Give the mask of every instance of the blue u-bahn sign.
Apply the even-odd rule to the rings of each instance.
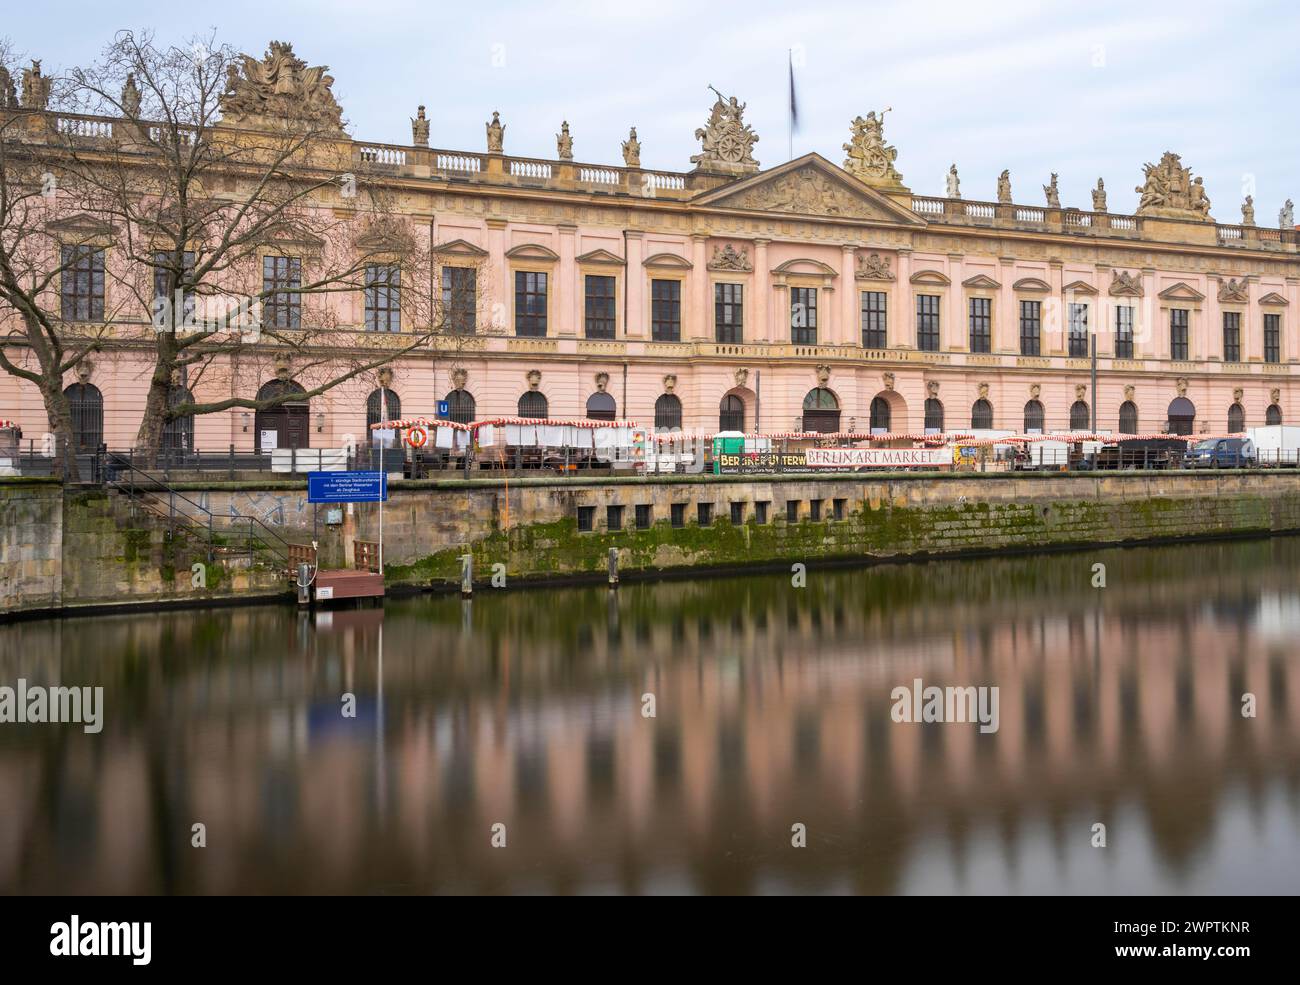
[[[378,471],[318,471],[308,473],[308,502],[315,503],[382,502],[388,499],[387,473]]]

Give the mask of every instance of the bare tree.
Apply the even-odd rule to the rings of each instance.
[[[312,68],[277,42],[260,62],[204,37],[186,46],[159,46],[151,36],[122,32],[94,67],[70,71],[59,97],[67,120],[50,146],[69,204],[110,234],[114,256],[105,271],[114,293],[133,314],[110,326],[113,344],[148,350],[152,369],[135,448],[149,462],[155,460],[169,423],[237,408],[260,410],[309,399],[431,344],[445,330],[428,242],[363,156],[357,159],[322,67]],[[335,298],[365,294],[377,302],[368,324],[344,324]],[[291,376],[299,388],[257,397],[249,378],[270,371]]]
[[[88,260],[93,230],[78,222],[80,212],[73,197],[60,193],[58,178],[42,144],[47,134],[45,110],[53,81],[42,74],[38,62],[20,71],[8,45],[0,45],[0,336],[0,368],[38,390],[54,439],[54,459],[69,480],[79,480],[71,407],[64,390],[64,378],[102,345],[113,312],[98,310],[89,297],[70,291],[64,277]],[[15,80],[21,71],[23,82],[21,98]]]

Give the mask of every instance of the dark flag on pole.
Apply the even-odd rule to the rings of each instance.
[[[793,51],[789,49],[789,134],[790,140],[789,157],[793,158],[793,151],[792,142],[793,134],[798,128],[798,110],[794,75],[793,70]]]
[[[789,89],[790,111],[791,131],[798,130],[798,111],[795,84],[795,80],[793,72],[793,55],[791,49],[790,53],[789,70]]]

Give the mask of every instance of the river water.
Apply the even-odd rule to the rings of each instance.
[[[251,607],[83,618],[0,626],[0,684],[103,686],[103,731],[88,735],[80,725],[0,724],[0,893],[1297,893],[1300,883],[1300,538],[1268,540],[810,571],[802,588],[787,574],[505,592],[388,601],[386,607],[301,615],[289,607]],[[998,688],[997,731],[968,722],[895,722],[893,690],[922,686]]]

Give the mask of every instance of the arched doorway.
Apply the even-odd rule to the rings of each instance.
[[[971,429],[976,430],[988,430],[993,428],[993,409],[991,403],[986,399],[981,398],[973,403],[971,413]]]
[[[257,411],[255,417],[254,447],[259,454],[281,448],[310,448],[310,413],[308,400],[293,400],[291,395],[305,393],[304,388],[295,381],[277,379],[266,382],[259,390],[256,399],[260,401],[288,397],[284,402]]]
[[[77,452],[95,452],[103,441],[103,399],[101,391],[94,384],[78,382],[70,385],[65,389],[64,394],[69,403],[72,423],[73,439]]]
[[[889,402],[880,395],[872,399],[870,406],[870,433],[875,434],[886,434],[890,432],[891,426],[891,410]]]
[[[1239,403],[1235,402],[1229,407],[1227,422],[1227,428],[1228,432],[1234,434],[1245,431],[1245,414],[1243,406]]]
[[[468,424],[474,421],[476,414],[476,400],[470,392],[462,388],[458,388],[448,392],[445,399],[448,404],[449,418],[453,423]]]
[[[680,430],[682,425],[682,407],[680,399],[673,394],[664,393],[658,397],[655,404],[655,427],[659,430]]]
[[[726,394],[721,401],[719,411],[719,431],[745,432],[745,408],[744,401],[738,396],[734,394]]]
[[[1045,415],[1042,403],[1036,399],[1032,399],[1025,404],[1024,411],[1024,432],[1027,434],[1043,432]]]
[[[944,425],[944,410],[942,402],[938,399],[932,397],[926,399],[924,406],[924,428],[926,433],[942,433]]]
[[[1138,409],[1135,403],[1131,401],[1126,401],[1120,406],[1118,429],[1121,434],[1138,434]]]
[[[838,399],[832,391],[824,387],[818,387],[808,391],[803,402],[802,428],[803,432],[831,433],[838,432],[840,428],[840,412]]]
[[[1181,435],[1189,435],[1193,433],[1195,418],[1195,408],[1193,403],[1186,398],[1181,396],[1174,399],[1170,404],[1168,410],[1168,432]]]
[[[1090,408],[1086,401],[1078,400],[1073,403],[1070,409],[1070,430],[1075,431],[1087,431],[1090,426]]]
[[[616,402],[610,394],[602,391],[598,391],[589,397],[586,404],[586,418],[594,420],[612,421],[616,419]]]
[[[1282,424],[1283,420],[1281,409],[1277,404],[1270,404],[1266,411],[1266,425],[1278,425]]]
[[[544,419],[548,417],[549,407],[548,401],[545,395],[538,391],[530,390],[521,395],[517,404],[517,412],[520,417],[532,419]]]

